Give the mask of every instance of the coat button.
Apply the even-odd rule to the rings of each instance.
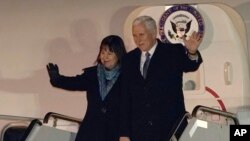
[[[151,126],[153,125],[153,123],[150,119],[150,121],[148,121],[148,125]]]
[[[107,110],[106,109],[104,106],[102,109],[101,107],[101,112],[105,114]]]
[[[151,107],[151,106],[148,102],[146,105],[147,108]]]

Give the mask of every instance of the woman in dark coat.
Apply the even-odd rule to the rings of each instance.
[[[86,114],[81,124],[76,137],[76,141],[119,141],[119,114],[120,90],[120,75],[121,61],[126,52],[123,40],[119,36],[111,35],[104,38],[101,43],[99,53],[96,61],[97,65],[87,68],[85,68],[83,73],[72,77],[60,75],[58,67],[56,64],[49,63],[47,66],[51,84],[55,87],[73,91],[87,91],[87,109]]]

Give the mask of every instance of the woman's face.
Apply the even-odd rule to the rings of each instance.
[[[102,48],[100,52],[100,57],[99,55],[101,63],[103,64],[105,68],[109,70],[115,67],[118,63],[118,58],[115,53],[110,51],[108,47],[109,46],[104,46],[106,45],[102,46]]]

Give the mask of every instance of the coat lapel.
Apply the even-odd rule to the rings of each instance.
[[[144,79],[141,73],[140,68],[141,54],[141,52],[139,48],[136,48],[134,57],[133,62],[134,60],[134,68],[136,72],[137,76],[138,76],[142,79]]]
[[[159,65],[160,62],[158,61],[162,59],[159,59],[161,55],[161,47],[162,47],[159,41],[158,44],[152,57],[150,60],[150,64],[149,65],[147,74],[147,78],[150,78],[154,72],[156,70],[154,69],[158,69],[160,68],[156,66]]]

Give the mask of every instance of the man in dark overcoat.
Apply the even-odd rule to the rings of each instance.
[[[181,44],[176,44],[162,43],[157,37],[157,30],[156,23],[150,16],[142,16],[137,18],[133,21],[132,30],[134,41],[137,46],[138,47],[129,52],[124,60],[123,69],[121,107],[121,120],[120,141],[169,141],[175,129],[186,112],[182,87],[183,72],[187,72],[196,71],[202,62],[202,58],[198,49],[198,47],[202,39],[200,34],[194,31],[190,36],[189,40],[183,39],[185,46]],[[180,130],[176,135],[177,139],[180,136],[181,132]],[[187,124],[187,121],[183,122]],[[184,125],[181,130],[185,127]]]

